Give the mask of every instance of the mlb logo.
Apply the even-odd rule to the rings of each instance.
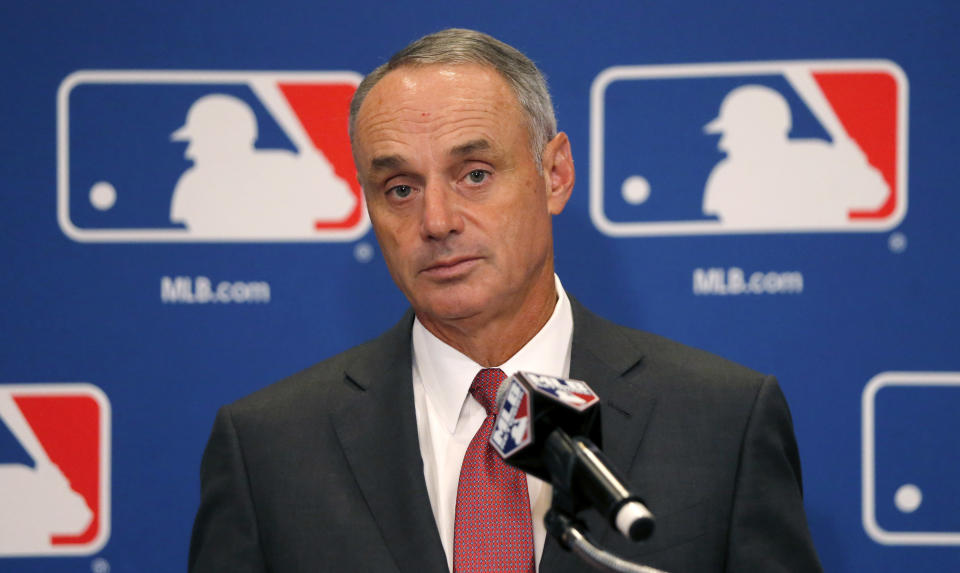
[[[960,545],[960,498],[956,493],[956,485],[960,479],[960,450],[956,438],[958,429],[957,414],[960,409],[960,372],[884,372],[874,377],[865,387],[862,398],[862,518],[865,531],[876,542],[887,545]]]
[[[512,377],[496,420],[496,424],[490,438],[490,443],[503,458],[507,458],[531,443],[533,438],[532,434],[533,430],[530,417],[530,393],[516,378]]]
[[[110,405],[102,391],[91,384],[59,384],[0,385],[0,557],[87,555],[96,553],[106,544],[110,531]]]
[[[637,66],[608,68],[598,75],[591,89],[591,148],[590,215],[597,229],[610,236],[649,236],[821,232],[877,232],[892,229],[902,221],[907,209],[907,79],[894,62],[873,60],[845,60]]]
[[[519,374],[529,383],[534,390],[581,412],[586,410],[599,402],[599,398],[585,382],[525,372]]]
[[[348,241],[358,239],[370,229],[352,157],[348,133],[349,102],[361,78],[354,72],[229,72],[79,71],[62,81],[58,95],[58,222],[63,232],[74,240],[88,242],[258,242]]]

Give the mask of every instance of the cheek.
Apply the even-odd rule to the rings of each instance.
[[[516,213],[505,215],[506,225],[501,227],[500,240],[510,256],[513,265],[522,266],[522,261],[531,261],[541,259],[546,239],[550,234],[550,217],[539,212],[535,214],[527,211],[525,215],[520,216]]]
[[[409,236],[409,225],[402,225],[403,222],[392,217],[371,217],[372,225],[384,259],[391,273],[396,279],[400,279],[410,273],[408,267],[414,266],[414,252],[418,238]]]
[[[400,243],[397,239],[393,227],[384,223],[382,219],[371,216],[371,221],[377,242],[386,261],[390,264],[396,256],[396,252]]]

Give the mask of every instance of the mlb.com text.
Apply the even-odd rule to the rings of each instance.
[[[753,272],[748,275],[741,268],[735,267],[726,268],[695,268],[692,277],[693,295],[794,294],[802,294],[804,285],[803,274],[797,271],[779,272],[772,271],[766,272]]]
[[[215,284],[207,277],[203,276],[190,277],[186,276],[162,276],[161,281],[161,301],[166,304],[217,304],[246,303],[269,303],[271,294],[269,283],[262,281],[221,281]]]

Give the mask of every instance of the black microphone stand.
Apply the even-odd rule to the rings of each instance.
[[[578,491],[573,485],[573,478],[577,457],[573,455],[561,455],[565,451],[576,451],[577,442],[558,429],[547,438],[544,459],[549,471],[553,488],[551,507],[545,515],[544,522],[547,530],[561,545],[564,549],[572,552],[590,565],[600,570],[618,573],[667,573],[661,570],[627,561],[595,545],[585,534],[586,526],[574,517],[577,512],[593,505],[583,497],[586,492]],[[648,514],[649,518],[622,533],[632,540],[639,540],[649,535],[653,528],[652,515]],[[582,442],[584,438],[576,438]]]
[[[544,521],[548,532],[556,538],[564,549],[571,551],[583,560],[597,569],[619,573],[667,573],[661,570],[631,562],[617,556],[595,545],[591,541],[581,529],[582,524],[565,512],[557,508],[558,497],[555,492],[553,505],[546,515]]]

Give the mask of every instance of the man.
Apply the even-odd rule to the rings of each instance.
[[[583,515],[598,540],[623,556],[671,571],[818,571],[820,567],[807,530],[801,499],[799,463],[788,410],[775,381],[739,366],[652,335],[617,326],[592,314],[567,295],[553,272],[551,217],[562,211],[575,183],[568,137],[556,131],[552,108],[540,71],[520,52],[481,33],[448,29],[416,41],[368,76],[359,87],[350,111],[354,155],[373,226],[392,277],[411,303],[412,312],[385,334],[225,408],[219,413],[202,465],[202,498],[190,551],[193,571],[538,571],[584,571],[590,568],[544,535],[542,517],[550,505],[550,485],[513,473],[485,449],[491,418],[488,395],[505,373],[525,370],[586,380],[604,400],[604,450],[658,516],[657,529],[648,541],[633,545],[618,537],[595,513]]]

